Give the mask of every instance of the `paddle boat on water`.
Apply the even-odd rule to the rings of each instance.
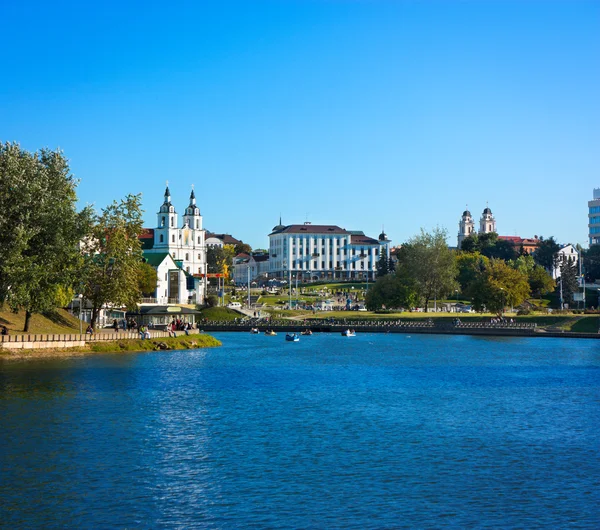
[[[301,339],[300,338],[297,333],[287,333],[285,339],[287,341],[293,342],[297,342]]]
[[[265,333],[265,335],[270,336],[275,336],[278,334],[275,331],[271,330],[266,330]]]
[[[308,329],[307,329],[303,331],[302,330],[301,335],[305,335],[306,336],[311,335],[313,334],[312,330]]]
[[[260,332],[258,328],[251,328],[250,333],[253,334],[259,334]]]
[[[347,329],[341,332],[341,335],[347,337],[352,337],[356,336],[355,330]]]

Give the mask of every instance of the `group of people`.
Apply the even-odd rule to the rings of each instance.
[[[185,335],[189,335],[189,331],[194,328],[190,322],[185,322],[180,319],[173,319],[171,323],[167,324],[166,329],[170,337],[177,337],[176,331],[184,331]]]

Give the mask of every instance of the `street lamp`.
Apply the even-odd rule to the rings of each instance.
[[[500,288],[500,289],[502,292],[502,315],[504,315],[505,296],[505,292],[504,288]]]
[[[458,298],[458,291],[459,293],[458,289],[455,289],[456,301],[455,308],[455,312],[457,312]]]
[[[79,302],[79,318],[80,336],[82,333],[82,315],[83,317],[82,308],[83,294],[79,294],[78,296]]]

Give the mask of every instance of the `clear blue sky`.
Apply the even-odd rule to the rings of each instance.
[[[256,247],[266,247],[269,233],[281,214],[284,224],[310,222],[336,224],[377,237],[383,226],[396,245],[424,228],[445,227],[454,246],[459,218],[466,204],[477,219],[488,202],[501,235],[555,236],[559,242],[587,243],[587,202],[600,184],[600,1],[350,1],[82,2],[6,0],[0,3],[0,141],[18,141],[26,149],[62,147],[81,182],[78,191],[82,204],[93,203],[99,208],[130,193],[142,192],[147,226],[154,227],[167,178],[179,215],[183,212],[194,183],[206,229],[230,233]]]

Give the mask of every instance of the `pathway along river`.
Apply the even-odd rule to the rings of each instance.
[[[328,333],[302,338],[299,343],[285,343],[283,335],[218,334],[224,347],[207,350],[108,355],[0,363],[0,526],[11,528],[431,528],[600,528],[600,344],[596,341],[556,339],[418,335],[358,335],[351,339]]]

